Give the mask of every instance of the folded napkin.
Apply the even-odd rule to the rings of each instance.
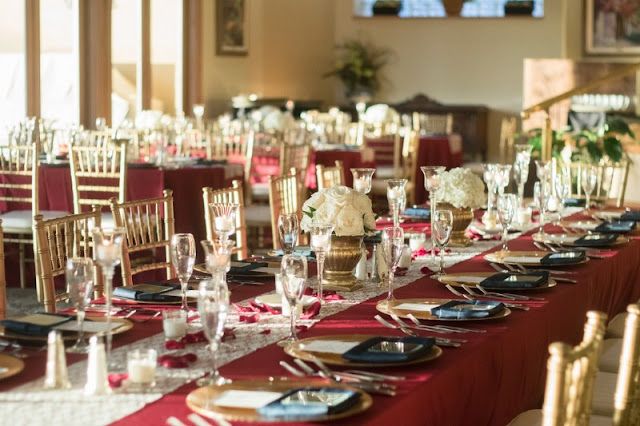
[[[124,299],[149,302],[174,302],[180,300],[180,298],[176,296],[165,295],[164,293],[174,290],[173,286],[158,285],[150,284],[140,284],[140,285],[116,287],[113,292],[113,296]]]
[[[601,233],[613,233],[615,234],[620,233],[624,233],[632,231],[636,226],[636,222],[632,220],[614,220],[601,223],[595,229],[596,232]]]
[[[269,263],[263,262],[231,262],[229,274],[248,272],[261,267],[267,267]]]
[[[360,394],[354,391],[342,389],[326,387],[307,387],[290,391],[275,401],[256,409],[261,418],[272,420],[288,420],[301,419],[331,414],[338,414],[346,411],[360,401]]]
[[[550,253],[543,257],[540,261],[540,265],[562,265],[580,263],[586,259],[586,255],[584,251],[565,251],[567,252],[555,253]]]
[[[342,354],[342,358],[355,362],[376,363],[387,363],[406,362],[421,357],[431,349],[435,342],[435,338],[409,337],[394,338],[390,337],[374,337],[361,343]]]
[[[428,208],[415,207],[404,209],[403,216],[419,218],[424,219],[430,219],[431,214],[430,213],[430,209]]]
[[[375,231],[375,234],[371,236],[365,236],[363,240],[364,244],[377,244],[381,242],[382,238],[382,231]]]
[[[480,284],[483,287],[490,289],[517,288],[533,288],[538,287],[547,283],[549,279],[549,273],[546,271],[541,271],[524,274],[514,273],[498,273],[484,279]]]
[[[37,313],[39,314],[30,315],[26,317],[15,319],[7,319],[0,321],[0,325],[4,326],[5,330],[8,331],[19,334],[37,336],[46,336],[55,326],[75,319],[75,317],[70,315],[45,313]]]
[[[588,234],[575,240],[573,245],[580,246],[596,246],[607,245],[611,244],[617,240],[618,236],[617,234],[597,234]]]
[[[431,314],[441,319],[455,319],[478,318],[487,318],[501,311],[505,308],[503,304],[499,302],[481,301],[468,301],[452,300],[432,309],[431,310]]]
[[[620,216],[620,220],[629,221],[640,221],[640,210],[635,210],[637,211],[628,211],[624,213]]]
[[[564,201],[564,206],[569,207],[583,207],[587,204],[585,199],[577,198],[565,198]]]

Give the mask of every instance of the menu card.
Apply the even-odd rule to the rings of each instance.
[[[394,310],[418,311],[423,312],[430,312],[434,308],[440,306],[440,303],[433,304],[423,303],[403,303],[393,307]]]
[[[222,394],[212,401],[216,406],[235,408],[247,408],[256,409],[264,406],[280,398],[284,394],[279,392],[260,391],[240,390],[229,390],[222,393]]]
[[[342,354],[354,347],[360,344],[360,342],[333,341],[331,340],[316,340],[302,346],[301,349],[308,352],[314,352],[329,353]]]

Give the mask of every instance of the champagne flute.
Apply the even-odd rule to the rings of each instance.
[[[548,205],[550,194],[550,189],[548,184],[543,181],[539,181],[534,184],[534,199],[536,206],[539,210],[539,234],[542,235],[543,233],[543,228],[545,220],[545,215]]]
[[[71,353],[89,353],[89,346],[84,338],[83,327],[85,316],[85,310],[90,301],[93,289],[93,285],[95,269],[93,260],[89,258],[71,258],[67,260],[65,273],[68,293],[77,313],[78,333],[78,338],[75,344],[71,347],[67,348],[66,352]]]
[[[195,241],[193,235],[189,233],[179,233],[173,235],[170,242],[171,261],[176,272],[181,285],[182,299],[182,305],[181,309],[189,315],[189,311],[186,294],[187,290],[188,282],[192,274],[195,262],[196,252]]]
[[[405,187],[407,183],[407,179],[386,179],[387,187],[387,196],[389,204],[389,208],[392,214],[394,227],[399,227],[399,219],[400,211],[404,202],[406,202],[406,196]]]
[[[587,212],[590,208],[591,204],[591,195],[596,186],[598,177],[596,172],[596,168],[592,166],[587,166],[581,170],[581,175],[582,189],[584,190],[586,198],[586,206]]]
[[[404,249],[404,232],[402,228],[398,227],[385,227],[382,233],[382,240],[381,245],[383,257],[384,260],[388,269],[388,295],[386,300],[390,301],[395,299],[393,295],[393,284],[395,272],[396,270]]]
[[[518,202],[515,194],[503,194],[499,196],[497,206],[499,216],[503,229],[503,242],[502,251],[509,251],[507,244],[508,231],[513,220]]]
[[[558,208],[560,219],[562,219],[564,210],[564,204],[566,199],[569,195],[571,188],[571,180],[570,173],[568,169],[562,169],[556,174],[554,183],[555,185],[556,193],[560,199],[560,203]]]
[[[438,273],[432,275],[432,277],[438,278],[444,275],[444,253],[449,242],[452,230],[453,222],[453,215],[451,211],[447,210],[436,210],[434,217],[434,230],[440,254],[440,261]]]
[[[317,296],[322,304],[323,298],[323,281],[324,263],[326,252],[330,249],[331,241],[331,236],[335,227],[334,225],[318,223],[312,223],[309,230],[310,236],[310,248],[316,253],[318,282],[317,289]]]
[[[422,166],[421,169],[424,175],[424,187],[429,193],[431,223],[431,229],[433,229],[433,219],[437,204],[436,191],[440,185],[441,175],[445,170],[445,166]],[[431,261],[435,263],[435,237],[432,231],[431,240],[432,244],[431,257]]]
[[[297,243],[299,231],[299,221],[297,216],[295,213],[289,214],[283,214],[285,213],[279,215],[278,220],[278,226],[280,246],[285,254],[292,254]]]
[[[519,207],[524,207],[524,187],[528,179],[531,154],[533,146],[528,144],[517,144],[514,146],[516,153],[516,158],[513,167],[514,177],[518,190],[518,195]]]
[[[211,373],[206,377],[201,378],[195,382],[199,386],[213,385],[217,386],[232,382],[219,374],[217,360],[217,353],[219,349],[224,332],[224,328],[228,313],[229,295],[225,281],[219,275],[210,280],[201,281],[199,286],[198,297],[198,308],[205,336],[209,342],[209,347],[211,351]]]
[[[296,329],[297,307],[304,295],[304,291],[307,285],[307,260],[305,256],[294,254],[285,254],[281,262],[282,276],[282,288],[285,296],[290,306],[290,334],[288,338],[278,343],[279,346],[284,346],[297,340]]]
[[[226,273],[230,271],[231,257],[231,253],[234,247],[235,243],[234,241],[224,241],[202,240],[201,243],[205,251],[205,263],[208,271],[214,278],[219,277],[221,280],[226,282]]]

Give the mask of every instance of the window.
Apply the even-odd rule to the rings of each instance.
[[[5,126],[15,123],[26,116],[26,94],[25,45],[25,2],[13,0],[0,0],[0,39],[0,134],[4,135],[6,131]]]
[[[441,17],[447,17],[441,0],[403,0],[403,5],[402,10],[398,16],[401,17],[428,17],[432,18]],[[505,17],[504,6],[507,0],[476,0],[464,3],[461,15],[463,17]],[[372,7],[376,0],[354,0],[354,12],[356,16],[367,17],[372,17]],[[534,6],[532,17],[544,17],[544,0],[533,0]]]

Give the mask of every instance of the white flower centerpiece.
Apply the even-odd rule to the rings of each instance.
[[[483,181],[470,170],[465,168],[456,168],[443,172],[440,176],[440,185],[436,191],[437,209],[447,209],[452,211],[454,219],[450,245],[455,246],[467,246],[471,244],[471,240],[464,235],[467,228],[473,219],[473,210],[483,207],[485,199]]]
[[[301,222],[301,227],[304,232],[308,232],[313,222],[335,225],[335,229],[331,239],[331,246],[326,255],[324,266],[323,283],[326,289],[351,290],[357,288],[357,281],[352,273],[361,256],[361,246],[363,237],[373,235],[375,231],[376,223],[370,198],[366,195],[345,186],[336,186],[319,191],[312,195],[303,205],[303,218]]]

